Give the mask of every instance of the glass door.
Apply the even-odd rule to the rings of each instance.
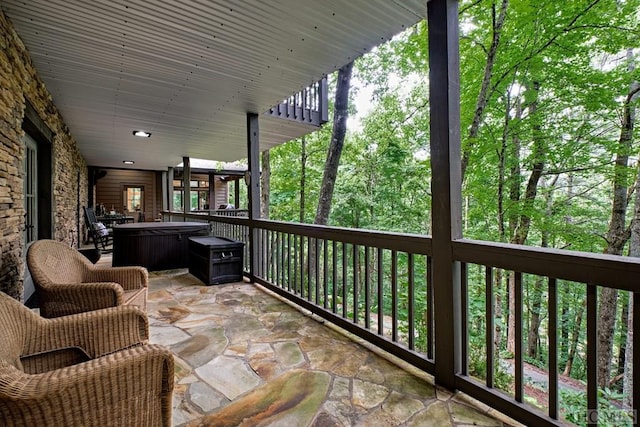
[[[24,180],[24,198],[25,220],[25,249],[32,242],[38,239],[38,214],[37,210],[38,206],[38,191],[37,160],[37,143],[29,135],[25,135],[24,139],[25,143]]]

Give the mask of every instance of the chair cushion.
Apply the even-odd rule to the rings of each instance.
[[[101,236],[107,236],[109,233],[107,228],[104,224],[100,222],[96,222],[94,225],[95,229],[97,234]]]

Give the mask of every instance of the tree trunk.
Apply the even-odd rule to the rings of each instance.
[[[497,51],[500,44],[501,33],[505,21],[509,0],[502,0],[499,13],[496,18],[495,3],[492,8],[493,24],[493,33],[491,45],[488,50],[481,88],[477,98],[475,111],[469,131],[468,138],[469,143],[463,151],[462,156],[461,163],[462,181],[464,181],[466,171],[470,157],[470,152],[473,147],[475,140],[478,136],[480,125],[484,116],[484,112],[489,100],[489,90],[494,68]]]
[[[300,199],[299,220],[300,224],[305,222],[305,197],[306,175],[306,165],[307,161],[306,144],[306,138],[303,136],[301,139],[301,161],[300,188]]]
[[[545,161],[545,145],[541,133],[540,121],[537,111],[537,107],[539,87],[539,83],[534,81],[530,90],[536,91],[532,101],[528,106],[529,116],[534,122],[532,127],[533,131],[533,147],[532,151],[533,161],[532,170],[525,191],[522,212],[518,219],[518,222],[511,240],[512,244],[524,244],[527,238],[531,223],[531,218],[530,213],[533,209],[537,193],[538,185],[544,169]],[[515,353],[515,282],[515,275],[511,273],[509,283],[509,311],[507,345],[507,351],[511,353]]]
[[[270,190],[270,177],[271,173],[270,162],[270,154],[269,150],[262,151],[261,158],[262,167],[261,174],[261,218],[265,219],[269,218]]]
[[[539,329],[541,322],[541,307],[543,288],[543,277],[537,277],[534,283],[531,293],[531,300],[530,311],[531,315],[527,340],[527,354],[530,358],[537,359],[538,355]]]
[[[353,66],[353,61],[339,69],[335,99],[332,137],[325,164],[321,188],[319,196],[319,200],[314,223],[326,225],[328,222],[337,172],[344,143],[346,132],[348,113],[348,104],[350,84]]]
[[[565,289],[561,297],[561,321],[560,328],[559,357],[560,361],[559,365],[559,369],[563,369],[566,368],[569,358],[569,330],[570,322],[569,297],[568,293]]]
[[[623,383],[623,407],[628,408],[633,408],[633,336],[634,332],[633,325],[634,305],[633,300],[633,293],[630,291],[629,296],[628,321],[627,326],[626,349],[624,364]]]
[[[634,308],[633,297],[633,293],[630,291],[629,296],[627,322],[627,332],[624,364],[623,381],[623,405],[628,408],[633,408],[632,394],[633,382],[633,336],[634,332],[633,325]],[[636,182],[636,188],[634,206],[634,217],[631,226],[631,232],[629,246],[629,256],[634,257],[640,257],[640,191],[637,190],[640,183],[640,165],[637,169]]]
[[[569,323],[570,313],[568,297],[566,289],[562,292],[560,305],[561,309],[560,319],[559,362],[559,369],[564,369],[564,367],[568,358],[569,344]],[[573,178],[573,174],[569,173],[567,177],[567,199],[569,204],[571,204],[574,196]],[[572,216],[566,216],[564,221],[568,224],[572,223]]]
[[[634,108],[631,102],[640,88],[634,83],[631,87],[623,106],[623,111],[620,136],[614,169],[614,196],[612,207],[611,219],[607,236],[608,245],[604,253],[618,255],[622,255],[624,247],[630,236],[630,231],[626,226],[627,196],[629,186],[627,181],[629,156],[633,139],[634,118]],[[598,385],[603,388],[609,387],[614,332],[617,309],[618,290],[604,287],[600,293],[598,339]]]
[[[495,283],[494,288],[496,290],[495,295],[495,332],[494,336],[495,344],[495,351],[498,352],[500,351],[502,342],[503,327],[502,326],[504,322],[503,319],[503,307],[502,298],[503,300],[502,286],[503,270],[498,269],[496,272],[494,282]]]
[[[629,293],[629,299],[627,327],[626,348],[624,364],[623,385],[623,405],[627,408],[633,408],[633,341],[634,330],[633,325],[634,310],[633,293]],[[637,165],[635,186],[634,217],[630,229],[630,234],[629,255],[632,257],[640,257],[640,192],[638,187],[640,184],[640,165]],[[627,49],[627,58],[629,61],[629,70],[633,71],[635,68],[633,49]],[[629,111],[629,116],[632,127],[635,122],[635,108],[630,106]],[[634,90],[638,88],[638,83],[634,82],[631,87],[631,101],[636,97]]]
[[[498,224],[500,239],[501,242],[506,242],[507,238],[505,224],[505,210],[504,205],[506,173],[506,160],[508,143],[511,103],[510,93],[508,90],[505,95],[506,102],[505,107],[504,123],[501,141],[501,147],[499,152],[498,197]]]
[[[542,277],[538,277],[534,282],[533,289],[531,290],[530,305],[530,311],[531,315],[530,319],[528,335],[528,345],[527,352],[528,356],[535,359],[538,358],[539,330],[542,318],[541,308],[542,304],[543,286],[543,281]],[[550,185],[546,194],[546,207],[545,214],[548,218],[552,216],[553,198],[553,190],[560,175],[556,175]],[[541,247],[545,248],[549,246],[549,230],[544,226],[542,233]]]
[[[619,378],[613,383],[609,387],[621,392],[623,387],[620,387],[619,379],[623,379],[625,363],[626,355],[626,338],[627,334],[629,302],[626,295],[622,295],[622,299],[627,301],[623,302],[623,306],[621,312],[620,323],[620,329],[616,332],[625,339],[620,339],[620,344],[618,349],[617,362],[617,366],[615,378]]]
[[[586,297],[585,297],[576,314],[576,319],[574,325],[572,337],[568,353],[567,360],[563,374],[566,376],[570,376],[574,359],[576,354],[578,341],[579,341],[583,314],[585,310],[586,306]]]

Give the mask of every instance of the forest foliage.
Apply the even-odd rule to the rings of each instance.
[[[633,206],[637,187],[639,150],[635,113],[637,105],[640,0],[577,0],[566,2],[554,0],[466,0],[459,3],[460,37],[460,102],[463,174],[463,233],[466,238],[583,251],[629,254],[638,206]],[[367,115],[359,115],[359,126],[348,129],[336,182],[329,225],[424,234],[431,234],[427,26],[423,21],[355,62],[350,112],[357,115],[358,90],[372,88]],[[330,124],[314,133],[271,150],[270,218],[280,220],[313,223],[331,131]],[[563,282],[558,286],[561,326],[559,371],[578,380],[585,380],[583,313],[586,287]],[[609,337],[600,337],[610,349],[602,395],[622,394],[629,304],[628,294],[605,297],[601,305],[613,312]],[[538,331],[545,322],[546,299],[538,279],[525,277],[527,361],[545,367],[547,352],[544,337]],[[507,323],[513,308],[508,304],[509,282],[508,273],[496,279],[498,351],[507,360],[510,353]],[[485,320],[483,288],[470,286],[470,324],[481,326]],[[482,378],[482,359],[471,369]],[[565,393],[565,409],[577,398]],[[485,339],[479,326],[478,343]]]

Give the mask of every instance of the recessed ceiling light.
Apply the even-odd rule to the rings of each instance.
[[[127,165],[133,165],[135,162],[131,160],[123,160],[123,163]]]
[[[147,138],[151,136],[151,133],[141,130],[134,130],[133,133],[134,136],[142,137]]]

